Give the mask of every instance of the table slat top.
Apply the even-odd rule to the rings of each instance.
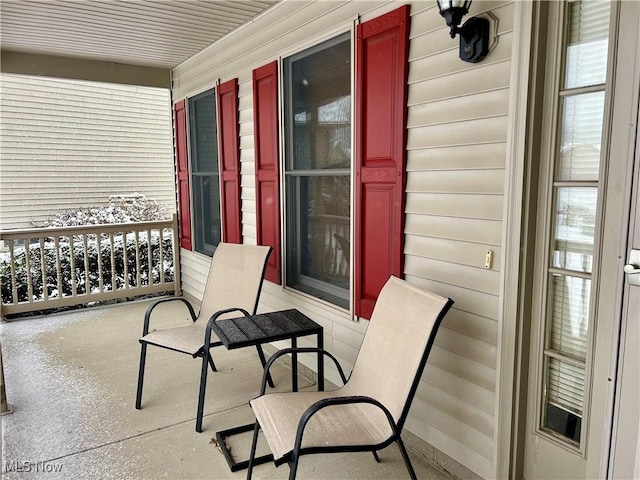
[[[263,313],[247,317],[217,320],[212,327],[215,332],[227,349],[233,349],[285,339],[321,333],[323,327],[295,309],[280,311]]]

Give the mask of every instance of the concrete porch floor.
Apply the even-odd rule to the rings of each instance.
[[[152,346],[148,350],[142,410],[134,409],[139,354],[139,338],[144,312],[150,300],[11,321],[0,326],[7,397],[14,413],[2,416],[2,479],[39,477],[45,472],[47,479],[126,478],[139,479],[236,479],[245,478],[246,471],[231,472],[221,452],[212,441],[216,431],[255,421],[247,402],[258,394],[261,372],[258,356],[254,348],[227,351],[223,346],[213,350],[218,372],[209,376],[202,434],[194,431],[201,360]],[[394,444],[380,453],[381,464],[377,464],[369,453],[319,455],[302,457],[298,478],[356,479],[398,479],[409,478],[397,448]],[[163,328],[188,319],[188,314],[179,301],[165,306],[152,321],[152,328]],[[451,477],[428,464],[419,454],[409,451],[418,478],[443,480]],[[254,479],[288,478],[288,467],[284,465],[276,469],[272,462],[254,468]],[[244,434],[229,440],[233,455],[247,458],[251,434]],[[273,372],[277,390],[286,390],[290,384],[290,370],[279,364]]]

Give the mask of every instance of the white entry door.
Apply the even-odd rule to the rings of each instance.
[[[640,204],[637,187],[640,181],[640,156],[636,153],[634,184],[636,188],[633,204],[627,261],[627,278],[621,330],[620,350],[618,360],[616,397],[611,459],[609,467],[609,477],[615,479],[640,479],[640,310]],[[640,143],[636,149],[640,148]]]
[[[630,188],[630,208],[628,234],[626,245],[623,290],[622,318],[620,326],[620,337],[616,378],[616,390],[610,459],[607,477],[615,479],[640,479],[640,128],[638,124],[640,117],[640,46],[640,6],[633,2],[636,7],[635,12],[629,10],[627,15],[635,16],[635,33],[631,27],[628,32],[628,37],[622,40],[636,46],[634,51],[631,47],[626,57],[626,75],[633,76],[628,93],[629,97],[625,103],[630,106],[626,123],[622,117],[618,125],[621,131],[613,131],[612,141],[619,143],[619,155],[626,155],[634,169],[627,174],[632,178]],[[628,136],[623,134],[625,129],[629,130]]]
[[[613,466],[616,455],[628,457],[622,445],[635,434],[633,445],[638,445],[638,341],[638,295],[628,287],[623,269],[627,256],[630,212],[637,212],[637,181],[632,179],[637,137],[639,48],[638,44],[639,2],[613,2],[598,0],[543,2],[540,11],[540,32],[546,42],[541,116],[538,125],[541,130],[537,190],[534,268],[531,298],[531,321],[524,444],[523,475],[526,479],[602,478],[617,475]],[[620,325],[624,325],[626,337],[636,347],[628,350],[620,341]],[[622,425],[633,417],[636,426],[630,429]],[[619,422],[613,424],[615,411]]]

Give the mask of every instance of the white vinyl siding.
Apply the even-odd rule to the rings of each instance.
[[[0,222],[3,229],[39,226],[56,213],[72,209],[107,205],[110,195],[138,193],[156,200],[171,213],[175,212],[175,186],[171,129],[170,92],[165,89],[3,74],[0,81],[0,106],[2,113],[0,133],[0,171],[2,178],[0,185]]]
[[[498,43],[488,57],[478,64],[464,63],[457,58],[457,39],[453,42],[441,33],[437,10],[427,8],[419,12],[413,11],[410,55],[406,216],[405,273],[407,280],[454,299],[456,303],[444,321],[408,421],[408,428],[448,455],[485,478],[493,476],[497,335],[499,318],[505,170],[510,76],[513,4],[505,2],[474,2],[471,14],[479,14],[488,9],[498,18]],[[493,266],[485,269],[485,253],[493,250]]]
[[[485,60],[475,65],[458,60],[458,39],[452,40],[434,2],[411,2],[407,180],[404,274],[407,280],[455,300],[455,305],[444,320],[415,399],[406,428],[464,466],[485,478],[494,478],[497,344],[501,298],[500,290],[505,176],[513,16],[514,4],[507,1],[473,2],[471,16],[489,11],[498,19],[498,44]],[[363,23],[400,6],[398,2],[283,2],[242,30],[242,42],[232,34],[174,69],[174,99],[178,100],[210,88],[216,81],[239,77],[242,222],[244,243],[256,243],[253,115],[251,70],[342,33],[359,16]],[[369,322],[353,322],[345,311],[265,281],[259,310],[298,308],[325,327],[325,347],[336,355],[349,372]],[[183,251],[183,276],[193,262],[207,263],[207,258]],[[183,288],[199,298],[205,281],[202,275],[201,284],[183,282]],[[492,268],[484,269],[486,250],[494,251]],[[329,379],[335,381],[337,376],[328,368]]]

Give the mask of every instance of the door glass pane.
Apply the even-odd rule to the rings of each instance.
[[[557,189],[555,208],[555,236],[553,256],[553,267],[558,268],[583,272],[591,272],[593,265],[593,256],[597,201],[597,188],[583,187],[562,187]]]
[[[577,443],[580,439],[581,423],[582,419],[585,382],[584,368],[565,362],[556,359],[550,358],[547,365],[547,397],[544,412],[544,427]]]
[[[599,171],[604,103],[604,91],[592,93],[565,97],[563,104],[562,140],[559,173],[559,179],[564,181],[597,180]]]
[[[566,63],[565,88],[571,88],[601,84],[605,82],[606,76],[608,46],[608,37],[610,10],[610,2],[606,0],[573,1],[569,5],[569,40],[566,52]]]
[[[586,360],[591,288],[591,280],[583,278],[556,274],[552,275],[553,285],[551,319],[550,346],[553,350],[582,360]]]

